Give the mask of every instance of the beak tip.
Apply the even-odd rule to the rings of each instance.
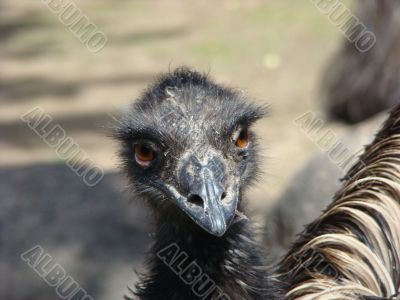
[[[227,230],[227,227],[225,223],[219,222],[215,224],[214,225],[209,232],[214,235],[218,237],[220,237],[224,235]]]
[[[216,235],[218,237],[220,237],[224,235],[226,231],[226,229],[224,229],[224,230],[216,232],[215,236]]]
[[[225,229],[223,230],[213,231],[209,231],[209,233],[217,237],[220,237],[224,235],[226,231]]]

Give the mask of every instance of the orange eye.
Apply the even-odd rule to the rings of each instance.
[[[147,146],[140,144],[136,144],[134,145],[135,155],[135,159],[138,164],[143,167],[146,167],[150,165],[150,164],[154,159],[154,153],[152,149]]]
[[[248,130],[249,129],[245,128],[240,131],[235,143],[236,146],[240,148],[246,148],[248,146],[249,142]]]

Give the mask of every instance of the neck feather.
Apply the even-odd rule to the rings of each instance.
[[[139,299],[147,300],[154,299],[232,299],[283,299],[279,291],[277,282],[273,283],[261,251],[255,240],[248,220],[242,220],[232,224],[226,233],[221,237],[212,236],[200,228],[187,218],[169,218],[164,215],[157,218],[156,222],[155,241],[150,251],[149,266],[149,273],[141,278],[140,282],[136,286],[136,294]]]

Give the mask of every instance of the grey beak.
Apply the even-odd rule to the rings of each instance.
[[[199,159],[194,155],[186,156],[177,175],[181,190],[185,191],[187,197],[182,195],[175,187],[160,181],[153,182],[156,186],[169,196],[169,198],[199,226],[209,233],[216,236],[222,236],[226,231],[235,216],[238,203],[238,184],[237,180],[234,176],[229,175],[223,162],[218,156],[211,154],[205,163],[201,163]]]
[[[201,164],[196,156],[190,156],[184,163],[179,175],[179,179],[181,184],[188,193],[188,197],[177,199],[177,205],[193,220],[201,227],[208,232],[216,236],[221,236],[225,233],[233,218],[236,212],[238,197],[236,190],[236,184],[231,183],[231,187],[227,187],[228,175],[225,166],[219,157],[211,157],[205,164]]]
[[[190,215],[194,221],[208,232],[217,236],[220,236],[224,234],[226,230],[229,217],[229,210],[223,206],[222,201],[223,201],[222,197],[225,193],[220,183],[221,182],[216,182],[213,173],[206,167],[201,170],[201,173],[196,178],[195,182],[190,187],[190,193],[187,199],[190,208],[191,204],[193,207],[186,212]]]

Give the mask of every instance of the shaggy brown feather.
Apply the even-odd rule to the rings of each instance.
[[[362,297],[382,297],[394,300],[400,289],[400,104],[394,109],[371,145],[367,146],[364,153],[356,164],[348,173],[342,187],[335,196],[333,202],[317,220],[309,224],[279,265],[279,278],[290,286],[287,295],[289,299],[358,299]]]

